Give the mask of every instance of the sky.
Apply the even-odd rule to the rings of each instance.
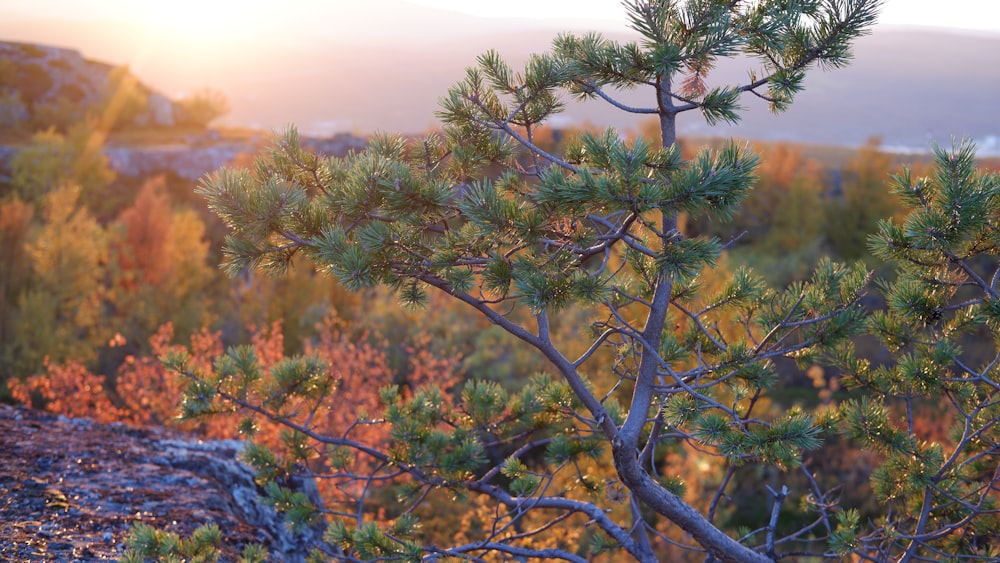
[[[173,51],[176,64],[196,65],[212,62],[197,60],[209,52],[216,57],[232,57],[260,51],[261,45],[276,44],[327,45],[331,37],[360,43],[451,42],[482,32],[458,17],[478,16],[485,26],[515,25],[522,29],[541,26],[569,30],[586,28],[610,32],[627,30],[625,11],[618,0],[0,0],[0,39],[46,43],[81,49],[85,54],[117,64],[127,64],[140,73],[153,52]],[[1000,34],[1000,0],[884,0],[879,23],[884,26],[942,27]],[[93,24],[81,44],[78,30],[64,23]],[[114,52],[128,44],[130,53]],[[97,21],[107,25],[96,32]],[[162,66],[162,56],[155,63]]]
[[[52,42],[54,31],[36,40],[27,29],[44,21],[117,23],[117,27],[107,29],[109,35],[129,35],[130,43],[161,48],[165,44],[176,50],[178,60],[190,61],[200,53],[229,51],[229,55],[246,51],[249,44],[258,46],[269,41],[290,42],[324,41],[333,36],[361,41],[453,41],[466,32],[453,16],[477,16],[489,26],[489,21],[518,20],[523,27],[546,25],[561,29],[580,29],[585,27],[602,31],[624,31],[627,25],[625,11],[617,0],[63,0],[0,0],[0,39]],[[879,23],[885,26],[941,27],[1000,34],[1000,0],[884,0]],[[142,53],[132,52],[127,60],[112,61],[142,67]],[[90,45],[67,44],[63,46],[98,49],[87,54],[108,59],[108,53]],[[439,16],[429,21],[427,7],[437,10]],[[67,31],[67,43],[73,40]]]
[[[77,19],[115,19],[153,24],[185,34],[195,34],[209,31],[226,34],[258,32],[262,29],[292,23],[309,28],[321,25],[323,21],[340,16],[350,17],[351,12],[365,10],[384,2],[377,0],[148,0],[0,0],[0,16],[21,18],[58,17]],[[619,3],[613,0],[404,0],[410,3],[486,17],[508,17],[538,19],[565,19],[568,13],[576,18],[624,22],[623,11]],[[1000,1],[991,0],[885,0],[880,23],[890,25],[914,25],[1000,32]]]
[[[912,25],[934,27],[941,27],[1000,32],[1000,0],[887,0],[884,4],[880,19],[881,23],[889,25]],[[612,1],[548,0],[506,0],[499,2],[460,0],[409,0],[413,3],[489,17],[503,17],[515,12],[523,17],[554,18],[564,17],[568,13],[575,13],[578,17],[624,21],[620,5]]]
[[[319,131],[391,129],[416,132],[434,125],[438,99],[480,52],[493,47],[512,58],[547,49],[555,32],[595,30],[612,35],[627,31],[625,12],[618,0],[0,0],[0,40],[22,41],[73,48],[88,58],[117,65],[124,64],[147,85],[176,99],[206,88],[219,89],[231,102],[232,110],[219,123],[270,129],[292,122]],[[967,36],[1000,38],[1000,0],[884,0],[877,30],[913,26],[968,31]],[[993,46],[958,52],[965,65],[940,62],[938,71],[958,69],[996,77]],[[920,90],[943,90],[968,80],[969,76],[957,76],[942,84],[921,78]],[[865,59],[894,67],[905,67],[906,51]],[[994,107],[995,99],[987,105],[953,101],[936,109],[956,107],[970,114]],[[986,132],[1000,139],[1000,125]],[[837,78],[823,86],[830,91],[838,86]],[[881,81],[881,73],[865,78],[871,83]],[[851,69],[864,73],[862,60]],[[796,104],[808,107],[806,98]]]

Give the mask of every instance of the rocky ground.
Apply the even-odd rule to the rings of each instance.
[[[271,509],[259,503],[251,471],[235,460],[239,442],[204,442],[161,429],[138,429],[123,425],[103,425],[0,404],[0,561],[85,561],[118,560],[132,523],[141,522],[186,535],[202,524],[214,522],[221,528],[227,544],[221,560],[232,560],[246,542],[263,543],[278,561],[303,559],[295,548],[304,542],[289,537]]]

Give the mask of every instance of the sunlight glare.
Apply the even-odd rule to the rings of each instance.
[[[410,3],[440,9],[461,12],[481,17],[490,18],[561,19],[571,18],[625,21],[624,10],[619,2],[580,2],[576,0],[508,0],[501,2],[471,2],[467,0],[406,0]]]
[[[157,30],[183,41],[200,40],[210,37],[220,40],[230,40],[249,35],[267,23],[265,11],[266,2],[262,0],[174,0],[170,2],[154,1],[135,2],[132,7],[138,17]]]

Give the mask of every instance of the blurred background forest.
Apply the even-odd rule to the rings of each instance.
[[[453,393],[461,393],[460,380],[473,375],[515,389],[546,368],[541,358],[515,347],[507,335],[455,301],[433,298],[425,311],[406,311],[384,291],[350,293],[303,261],[286,276],[272,279],[249,271],[231,280],[218,270],[226,229],[194,193],[195,183],[186,173],[165,169],[135,175],[108,154],[140,146],[194,146],[208,151],[225,142],[244,150],[224,160],[231,166],[249,166],[255,153],[266,145],[268,134],[234,127],[210,127],[231,110],[227,96],[211,88],[168,102],[170,120],[160,118],[164,97],[139,81],[128,68],[87,61],[104,78],[74,84],[37,61],[60,59],[44,48],[8,42],[0,62],[0,374],[0,402],[29,404],[73,416],[141,424],[174,425],[212,437],[236,437],[235,418],[185,426],[175,420],[182,383],[156,360],[172,347],[189,346],[204,366],[227,346],[251,342],[265,362],[276,362],[284,355],[315,352],[330,362],[341,381],[340,396],[350,413],[377,409],[377,386],[391,382],[407,385],[434,382]],[[866,242],[878,219],[893,216],[901,208],[886,188],[887,178],[908,163],[918,177],[929,169],[929,154],[889,151],[878,136],[857,147],[751,140],[762,161],[756,188],[732,223],[688,221],[683,229],[734,240],[716,274],[706,273],[705,286],[745,263],[780,287],[802,279],[824,256],[847,262],[862,260],[890,279],[893,273],[869,258]],[[802,373],[790,363],[781,365],[783,381],[773,409],[837,401],[844,396],[835,374],[817,367]],[[842,481],[865,483],[871,464],[853,457],[848,444],[827,444],[815,462],[839,466]],[[673,460],[693,502],[717,483],[720,475],[694,458]],[[567,137],[582,131],[603,129],[580,121],[544,131],[536,140],[547,150],[558,155]],[[618,131],[626,138],[659,136],[656,123],[639,121]],[[928,436],[945,427],[933,405],[924,405]],[[687,135],[681,140],[686,153],[722,139]],[[858,341],[859,351],[877,361],[884,358],[873,343]],[[867,508],[863,485],[844,504]],[[986,157],[980,162],[985,169],[1000,170],[1000,157]],[[732,527],[740,523],[739,509],[728,516]],[[329,420],[331,430],[353,417]]]

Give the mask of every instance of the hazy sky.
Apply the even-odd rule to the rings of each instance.
[[[85,57],[113,64],[125,64],[148,85],[176,99],[207,86],[221,91],[231,101],[232,111],[222,122],[268,129],[294,123],[317,130],[401,130],[414,133],[434,124],[437,100],[484,49],[497,48],[512,60],[548,48],[555,32],[593,29],[613,35],[627,30],[624,10],[618,0],[0,0],[0,40],[24,41],[78,49]],[[880,18],[883,29],[899,26],[963,29],[977,32],[967,36],[1000,37],[1000,0],[885,0]],[[994,78],[997,66],[992,45],[955,54],[963,60],[936,62],[938,71],[956,68]],[[866,54],[866,60],[899,68],[912,61],[908,51]],[[995,97],[987,105],[953,101],[935,109],[956,107],[971,113],[993,111]],[[968,77],[960,76],[940,84],[920,76],[919,89],[946,90]],[[838,85],[835,79],[822,87],[829,91]],[[865,79],[877,83],[882,75],[877,73]],[[914,115],[928,113],[918,103]],[[881,133],[882,129],[865,129],[864,134]],[[860,60],[855,72],[865,72]],[[798,104],[809,110],[807,98]],[[591,118],[572,115],[578,121]]]
[[[222,31],[228,33],[237,29],[223,30],[226,26],[248,28],[268,27],[296,21],[301,25],[311,27],[330,17],[350,17],[353,11],[367,10],[385,2],[380,0],[138,0],[0,0],[0,15],[25,18],[56,17],[94,19],[116,19],[156,24],[184,32]],[[619,3],[612,0],[404,0],[411,3],[488,17],[540,18],[565,19],[568,13],[577,18],[624,21],[623,11]],[[1000,0],[885,0],[881,18],[883,24],[933,26],[995,31],[1000,32]]]
[[[881,22],[885,24],[931,26],[1000,31],[1000,0],[886,0],[882,11]],[[407,0],[413,3],[442,8],[488,17],[507,17],[513,12],[522,17],[559,18],[571,13],[583,18],[607,19],[624,21],[623,12],[619,4],[613,1],[545,0],[506,0],[502,2],[459,0]]]
[[[216,57],[238,57],[258,52],[265,45],[311,45],[319,49],[332,39],[367,43],[405,45],[410,42],[455,44],[490,27],[524,30],[540,26],[561,30],[594,29],[611,32],[627,29],[625,11],[618,0],[0,0],[0,39],[47,43],[81,49],[85,54],[117,64],[127,63],[140,72],[151,51],[172,51],[176,64],[197,65],[207,52]],[[881,24],[953,28],[1000,33],[1000,0],[885,0],[880,18]],[[91,26],[91,36],[80,39],[80,29],[67,26],[70,22]],[[482,25],[470,25],[469,15],[479,17]],[[129,45],[128,53],[121,50],[123,43]]]

